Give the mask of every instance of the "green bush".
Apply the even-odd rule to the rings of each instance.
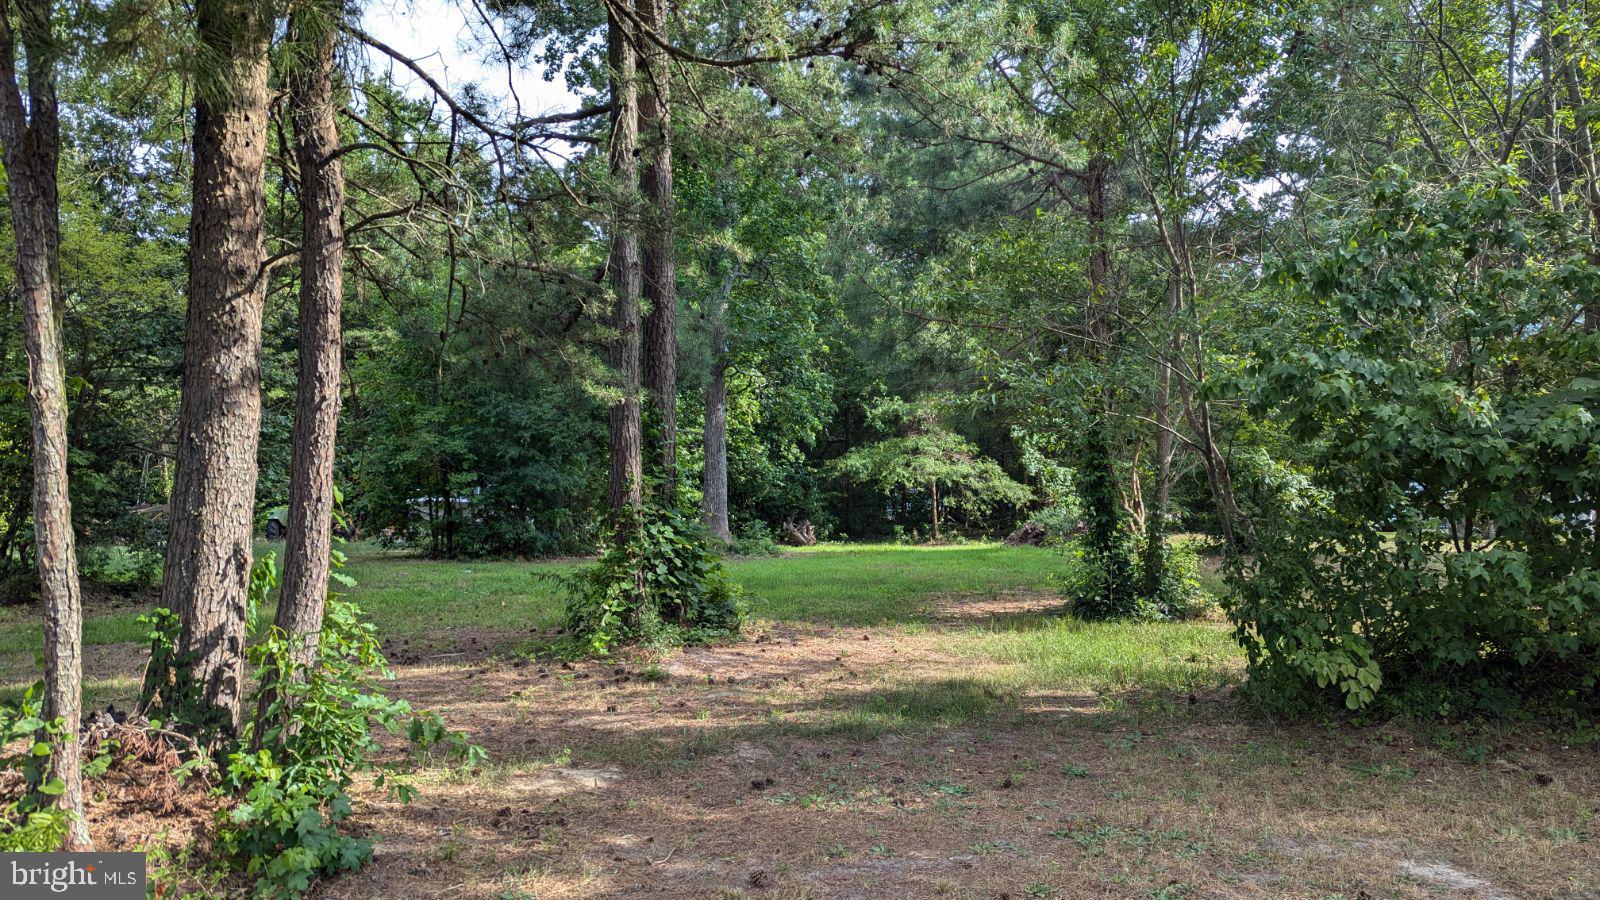
[[[621,538],[605,546],[598,561],[570,575],[540,575],[554,583],[567,599],[567,628],[595,652],[604,653],[615,644],[637,640],[653,643],[692,642],[738,631],[744,614],[743,604],[711,539],[699,523],[677,512],[648,506],[628,514],[616,529]]]
[[[1593,515],[1600,502],[1600,334],[1583,330],[1580,309],[1600,292],[1600,272],[1541,215],[1518,212],[1519,192],[1513,174],[1427,198],[1399,173],[1379,182],[1372,213],[1319,258],[1285,265],[1281,283],[1314,313],[1290,335],[1272,335],[1245,369],[1239,387],[1258,413],[1273,413],[1311,458],[1295,498],[1256,518],[1257,541],[1229,610],[1246,649],[1257,694],[1291,709],[1332,697],[1357,710],[1383,699],[1416,711],[1451,714],[1469,707],[1500,714],[1529,702],[1558,704],[1577,719],[1594,720],[1600,671],[1600,547]]]
[[[259,685],[253,704],[261,713],[226,760],[221,786],[242,801],[224,814],[218,842],[223,854],[244,861],[246,873],[257,876],[258,895],[301,894],[314,877],[359,869],[371,856],[371,843],[340,830],[351,809],[348,790],[358,774],[373,773],[375,782],[408,803],[414,793],[405,780],[406,764],[379,762],[375,731],[407,736],[416,753],[426,753],[441,743],[470,764],[482,756],[460,733],[449,732],[435,713],[416,712],[406,701],[391,699],[378,690],[378,680],[392,678],[372,624],[363,621],[356,605],[335,596],[329,600],[315,656],[309,665],[296,661],[295,641],[275,627],[249,649]]]
[[[766,522],[759,519],[753,519],[742,525],[729,549],[730,555],[738,557],[767,557],[780,555],[783,551]]]
[[[50,799],[64,792],[63,782],[55,778],[47,779],[52,741],[60,736],[62,727],[60,720],[47,721],[42,718],[39,696],[43,685],[36,684],[28,690],[16,707],[0,707],[0,771],[20,771],[25,791],[16,800],[0,805],[0,852],[49,852],[59,850],[69,828],[69,815]],[[16,748],[11,752],[4,752],[6,748]]]
[[[1084,522],[1081,509],[1076,503],[1062,503],[1048,506],[1034,513],[1028,520],[1044,528],[1046,535],[1045,544],[1049,546],[1059,546],[1072,539],[1084,529]]]
[[[348,788],[364,773],[406,803],[415,795],[405,776],[423,756],[441,748],[466,767],[478,764],[484,753],[459,732],[449,731],[436,713],[419,711],[380,692],[380,682],[393,677],[372,624],[364,620],[358,607],[330,590],[320,635],[308,661],[297,640],[258,618],[277,579],[274,556],[268,554],[253,567],[250,580],[248,657],[255,670],[255,690],[245,703],[252,714],[241,734],[220,746],[221,768],[218,791],[238,801],[219,815],[217,851],[256,878],[255,894],[266,897],[303,895],[315,877],[358,869],[371,857],[371,844],[341,828],[351,809]],[[151,627],[152,670],[169,670],[179,622],[172,612],[162,609],[141,620]],[[206,721],[184,719],[195,715],[191,698],[171,684],[160,710],[182,729],[207,735]],[[414,752],[399,761],[380,761],[376,733],[404,734]],[[334,571],[335,583],[352,585],[350,578]],[[343,565],[343,556],[335,550],[335,566]]]
[[[1153,579],[1146,575],[1143,583],[1154,583],[1155,588],[1149,599],[1164,619],[1183,620],[1206,618],[1218,610],[1217,599],[1202,586],[1198,553],[1192,541],[1176,541],[1169,537],[1162,545],[1164,549],[1159,576]],[[1141,547],[1138,555],[1142,566],[1151,566],[1154,556]]]
[[[104,586],[120,593],[131,594],[150,589],[160,584],[163,560],[159,550],[119,545],[92,545],[83,547],[79,555],[80,572],[83,580]]]

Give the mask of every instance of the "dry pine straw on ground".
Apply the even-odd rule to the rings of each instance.
[[[225,799],[212,795],[212,783],[203,772],[184,779],[174,774],[188,754],[189,743],[175,735],[149,729],[145,724],[112,723],[102,712],[93,716],[84,731],[83,758],[87,768],[103,761],[105,770],[85,780],[85,816],[95,848],[102,852],[147,851],[158,866],[174,865],[180,871],[192,860],[203,860],[211,850],[218,811],[226,806]],[[20,771],[0,772],[0,805],[14,802],[26,788]]]
[[[687,649],[661,662],[665,681],[645,680],[646,659],[571,664],[512,662],[461,651],[402,667],[395,692],[467,729],[490,752],[490,768],[469,777],[433,770],[410,807],[365,791],[357,808],[360,827],[382,836],[374,862],[361,873],[318,885],[319,897],[1298,897],[1600,897],[1600,783],[1593,751],[1567,750],[1547,740],[1494,735],[1470,764],[1400,728],[1278,727],[1254,719],[1229,695],[1103,697],[1091,692],[1012,693],[985,688],[999,668],[951,653],[952,637],[941,627],[909,631],[783,625],[726,647]],[[896,712],[945,692],[968,693],[978,715],[949,722]]]

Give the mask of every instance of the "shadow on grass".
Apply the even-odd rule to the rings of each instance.
[[[1020,692],[991,681],[969,677],[958,677],[931,681],[905,683],[863,693],[838,693],[821,698],[812,708],[822,716],[816,721],[784,723],[773,726],[775,730],[788,735],[812,738],[843,736],[869,738],[888,733],[961,725],[988,718],[1000,707],[1017,700]]]

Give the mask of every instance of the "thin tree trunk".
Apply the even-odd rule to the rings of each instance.
[[[1111,333],[1112,303],[1110,283],[1110,255],[1106,224],[1108,215],[1110,160],[1103,156],[1095,156],[1085,169],[1086,216],[1090,233],[1089,275],[1090,297],[1086,309],[1090,354],[1104,368],[1111,360]],[[1106,486],[1116,486],[1118,482],[1107,438],[1111,406],[1110,390],[1102,387],[1098,413],[1101,421],[1091,429],[1096,438],[1087,464],[1105,468]],[[1100,507],[1091,509],[1091,516],[1106,521],[1120,521],[1118,497],[1122,494],[1119,486],[1094,492],[1089,499]]]
[[[1555,65],[1552,44],[1553,39],[1548,15],[1540,14],[1540,35],[1537,54],[1541,72],[1543,117],[1545,130],[1543,151],[1540,155],[1546,191],[1552,208],[1558,215],[1564,213],[1564,184],[1560,172],[1561,132],[1559,102],[1555,82]]]
[[[1084,175],[1088,225],[1091,236],[1089,275],[1091,294],[1087,310],[1089,316],[1088,333],[1092,344],[1091,351],[1097,359],[1108,362],[1110,355],[1110,336],[1111,304],[1109,281],[1110,267],[1109,250],[1105,226],[1108,213],[1110,160],[1102,156],[1096,156],[1089,163]]]
[[[23,0],[19,5],[19,30],[26,56],[27,104],[19,89],[9,4],[0,10],[0,141],[3,145],[17,261],[17,286],[23,307],[25,351],[28,363],[28,396],[32,430],[34,541],[44,612],[45,668],[44,716],[62,721],[62,735],[52,743],[49,775],[65,785],[57,801],[72,819],[62,845],[68,852],[93,850],[84,814],[79,742],[82,673],[81,652],[82,613],[68,482],[67,400],[62,343],[59,271],[59,112],[56,94],[56,53],[50,0]]]
[[[311,7],[298,7],[290,22],[290,44],[304,48],[305,56],[289,74],[289,99],[300,176],[299,197],[302,215],[301,284],[299,315],[299,380],[293,432],[285,572],[274,624],[299,642],[297,663],[307,664],[314,658],[329,584],[336,439],[340,404],[342,340],[341,330],[344,240],[343,225],[344,183],[334,111],[333,70],[338,6]]]
[[[265,291],[263,232],[267,107],[267,50],[274,23],[269,7],[254,0],[197,0],[195,7],[201,60],[196,77],[187,327],[170,529],[161,603],[178,611],[181,624],[173,686],[195,690],[199,730],[234,734],[239,729],[244,681],[244,641],[260,419],[261,325]]]
[[[1552,34],[1562,81],[1573,120],[1574,154],[1583,173],[1583,196],[1588,216],[1590,239],[1588,254],[1591,264],[1600,264],[1600,158],[1596,158],[1589,104],[1584,97],[1572,46],[1566,29],[1557,27]],[[1600,299],[1591,298],[1583,307],[1583,329],[1589,332],[1600,331]],[[1564,18],[1568,10],[1567,3],[1556,0]],[[1548,18],[1548,9],[1541,9],[1541,14]]]
[[[1145,587],[1148,596],[1154,597],[1158,592],[1166,558],[1166,538],[1172,481],[1172,463],[1174,452],[1172,405],[1171,401],[1172,369],[1180,348],[1180,334],[1177,320],[1182,308],[1181,282],[1179,273],[1174,270],[1169,277],[1167,314],[1174,333],[1168,343],[1168,352],[1157,360],[1156,369],[1154,408],[1155,430],[1154,472],[1155,478],[1154,495],[1147,509],[1145,524],[1145,556],[1144,565]]]
[[[1234,492],[1228,460],[1215,441],[1209,402],[1204,400],[1196,402],[1192,389],[1185,380],[1180,379],[1180,395],[1183,401],[1185,415],[1195,436],[1217,510],[1224,543],[1230,553],[1236,555],[1244,551],[1253,541],[1253,528],[1239,506]]]
[[[938,543],[940,539],[939,498],[938,484],[936,479],[930,479],[931,514],[932,532],[932,539],[934,543]]]
[[[659,467],[659,497],[666,506],[675,505],[678,491],[676,406],[677,398],[677,343],[675,261],[675,215],[670,110],[670,76],[668,54],[657,45],[644,40],[640,60],[642,66],[638,105],[639,129],[645,163],[640,183],[644,202],[642,255],[643,259],[642,292],[649,309],[644,319],[643,358],[643,382],[656,410],[656,463]],[[669,0],[637,0],[637,12],[642,26],[664,36]]]
[[[640,392],[640,313],[641,267],[639,258],[637,185],[638,113],[635,52],[627,34],[625,20],[612,11],[609,20],[608,47],[613,102],[610,162],[617,207],[612,225],[608,267],[614,297],[612,324],[615,332],[608,357],[619,383],[620,397],[610,410],[611,465],[609,498],[614,517],[619,521],[624,510],[642,505],[642,450]]]
[[[729,499],[727,442],[726,373],[728,366],[725,359],[718,359],[712,363],[706,401],[704,444],[705,461],[702,504],[703,522],[712,535],[724,544],[731,544],[733,540],[729,519]]]
[[[718,296],[713,302],[711,313],[710,338],[712,357],[706,400],[704,443],[705,460],[702,496],[703,521],[713,536],[728,545],[733,541],[729,518],[729,497],[727,443],[727,397],[726,374],[729,367],[726,314],[736,271],[731,262]]]

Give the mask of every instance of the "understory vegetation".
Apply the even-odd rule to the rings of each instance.
[[[342,591],[330,593],[319,634],[291,636],[262,617],[279,578],[274,554],[258,560],[251,574],[248,658],[254,687],[246,702],[255,714],[238,733],[226,731],[180,677],[184,662],[176,656],[178,619],[163,607],[140,619],[150,630],[150,657],[139,709],[153,731],[198,736],[183,747],[183,777],[200,779],[225,801],[216,819],[218,861],[235,863],[253,882],[256,896],[300,896],[315,878],[357,870],[372,857],[372,841],[351,834],[344,823],[353,810],[349,790],[359,777],[406,803],[416,795],[406,776],[418,760],[439,752],[469,769],[482,761],[483,752],[461,732],[449,729],[438,715],[387,696],[382,683],[395,678],[374,627]],[[411,749],[400,759],[383,756],[376,739],[381,732],[404,737]],[[357,585],[350,576],[340,576],[344,589]]]
[[[790,896],[1397,895],[1437,890],[1491,896],[1600,890],[1575,859],[1600,819],[1593,760],[1600,734],[1600,14],[1564,0],[1122,0],[0,0],[0,269],[0,849],[147,850],[160,895],[351,896],[763,895]],[[1459,809],[1489,789],[1490,818],[1469,826]],[[1428,819],[1424,786],[1458,811]],[[1087,738],[1106,751],[1088,764],[1067,756]],[[1249,779],[1270,764],[1308,779]],[[858,826],[871,842],[832,852]]]

